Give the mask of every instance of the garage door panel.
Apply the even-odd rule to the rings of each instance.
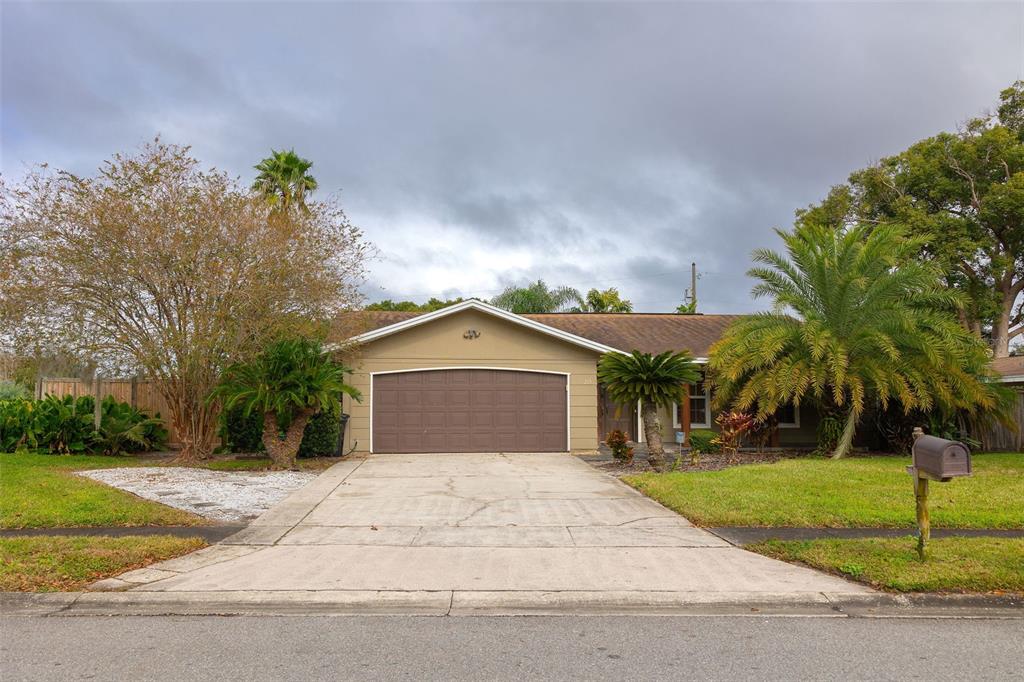
[[[445,404],[450,407],[468,407],[471,403],[469,390],[451,389],[446,393]]]
[[[567,446],[566,376],[516,371],[460,369],[456,370],[428,370],[377,375],[373,376],[372,411],[373,451],[380,452],[564,451]]]
[[[448,427],[446,411],[441,410],[431,410],[423,413],[423,424],[424,428],[433,429],[443,429]]]

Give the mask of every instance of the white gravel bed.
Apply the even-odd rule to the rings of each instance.
[[[183,467],[128,467],[77,472],[83,476],[132,493],[140,497],[193,513],[220,522],[245,523],[255,518],[294,491],[315,478],[317,474],[305,472],[229,472]]]

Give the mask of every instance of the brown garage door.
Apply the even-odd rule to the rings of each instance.
[[[567,447],[567,384],[565,375],[503,370],[455,369],[451,370],[430,370],[374,375],[372,382],[372,450],[379,453],[432,452],[521,452],[565,451]]]

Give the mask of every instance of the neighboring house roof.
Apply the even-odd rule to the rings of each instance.
[[[399,331],[414,324],[436,319],[439,313],[450,314],[469,307],[498,313],[507,319],[518,318],[538,325],[536,329],[562,333],[597,345],[605,350],[639,351],[655,353],[671,350],[690,350],[697,358],[706,359],[709,348],[722,334],[728,325],[743,316],[737,315],[684,315],[664,313],[561,313],[516,315],[476,301],[469,301],[430,313],[383,311],[364,311],[359,314],[356,341],[366,341]]]
[[[1020,382],[1024,383],[1024,356],[1009,357],[993,359],[992,364],[993,369],[1002,376],[1002,382]]]

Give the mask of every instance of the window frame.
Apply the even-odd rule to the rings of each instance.
[[[710,390],[702,379],[701,383],[704,385],[703,393],[693,393],[693,384],[688,384],[688,392],[686,398],[686,409],[690,410],[690,399],[697,398],[703,398],[705,401],[705,422],[698,423],[693,421],[691,415],[690,428],[711,429],[710,416]],[[682,428],[680,417],[681,413],[681,405],[677,402],[673,411],[673,426],[676,430]]]

